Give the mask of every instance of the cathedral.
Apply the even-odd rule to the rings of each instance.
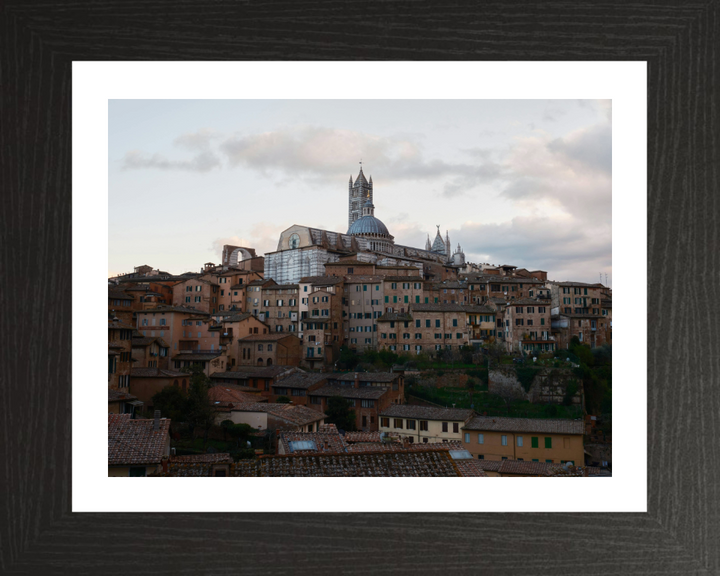
[[[396,244],[395,239],[383,222],[375,216],[373,181],[366,179],[362,167],[355,181],[351,175],[348,187],[348,230],[345,234],[296,224],[281,233],[276,252],[266,253],[264,266],[265,278],[271,278],[280,284],[296,283],[303,277],[324,275],[324,267],[326,263],[352,259],[384,266],[404,266],[417,268],[426,279],[444,277],[452,271],[465,265],[465,257],[460,246],[453,253],[448,233],[442,238],[439,227],[432,245],[429,234],[424,249]]]

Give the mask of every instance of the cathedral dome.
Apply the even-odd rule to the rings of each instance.
[[[366,215],[353,222],[347,232],[348,235],[358,235],[373,234],[391,236],[387,228],[382,221],[371,215]]]

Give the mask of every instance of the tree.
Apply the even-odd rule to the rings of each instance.
[[[252,432],[257,431],[248,424],[241,423],[239,424],[235,423],[231,420],[225,420],[221,422],[221,426],[227,435],[237,441],[238,448],[242,442],[246,442]]]
[[[291,401],[291,399],[287,396],[282,395],[277,397],[276,403],[290,403]]]
[[[210,429],[214,425],[216,414],[214,409],[210,402],[208,392],[210,380],[204,373],[202,369],[199,365],[194,365],[190,368],[184,370],[190,374],[190,383],[186,407],[186,412],[185,416],[186,422],[194,428],[199,428],[205,432],[205,440]]]
[[[168,418],[175,422],[181,422],[185,420],[185,412],[187,399],[185,395],[177,386],[170,385],[165,387],[151,398],[155,410],[160,410],[162,417]]]
[[[334,423],[338,428],[347,431],[354,431],[356,428],[355,424],[356,418],[355,411],[350,409],[348,402],[345,398],[338,396],[333,396],[328,399],[328,407],[326,411],[325,423]]]

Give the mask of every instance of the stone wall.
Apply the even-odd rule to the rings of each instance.
[[[509,395],[518,399],[524,399],[534,403],[552,403],[561,404],[564,399],[569,382],[574,379],[578,385],[578,391],[572,399],[573,405],[582,405],[582,383],[575,377],[570,369],[560,368],[540,368],[534,379],[529,391],[525,391],[517,377],[514,366],[507,366],[503,365],[491,370],[489,376],[489,392],[502,395]]]

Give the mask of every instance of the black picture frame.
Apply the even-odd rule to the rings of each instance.
[[[720,33],[717,1],[503,2],[338,2],[109,0],[46,3],[9,0],[0,5],[0,186],[4,203],[0,215],[0,333],[3,339],[0,384],[3,414],[0,418],[0,573],[7,574],[478,574],[716,574],[720,572],[720,356],[716,351],[718,297],[720,188]],[[646,514],[280,514],[80,514],[71,512],[71,369],[84,370],[82,365],[71,366],[71,64],[83,60],[641,60],[648,61],[648,508]],[[322,493],[291,496],[321,499]],[[587,498],[592,499],[594,484],[588,481]]]

